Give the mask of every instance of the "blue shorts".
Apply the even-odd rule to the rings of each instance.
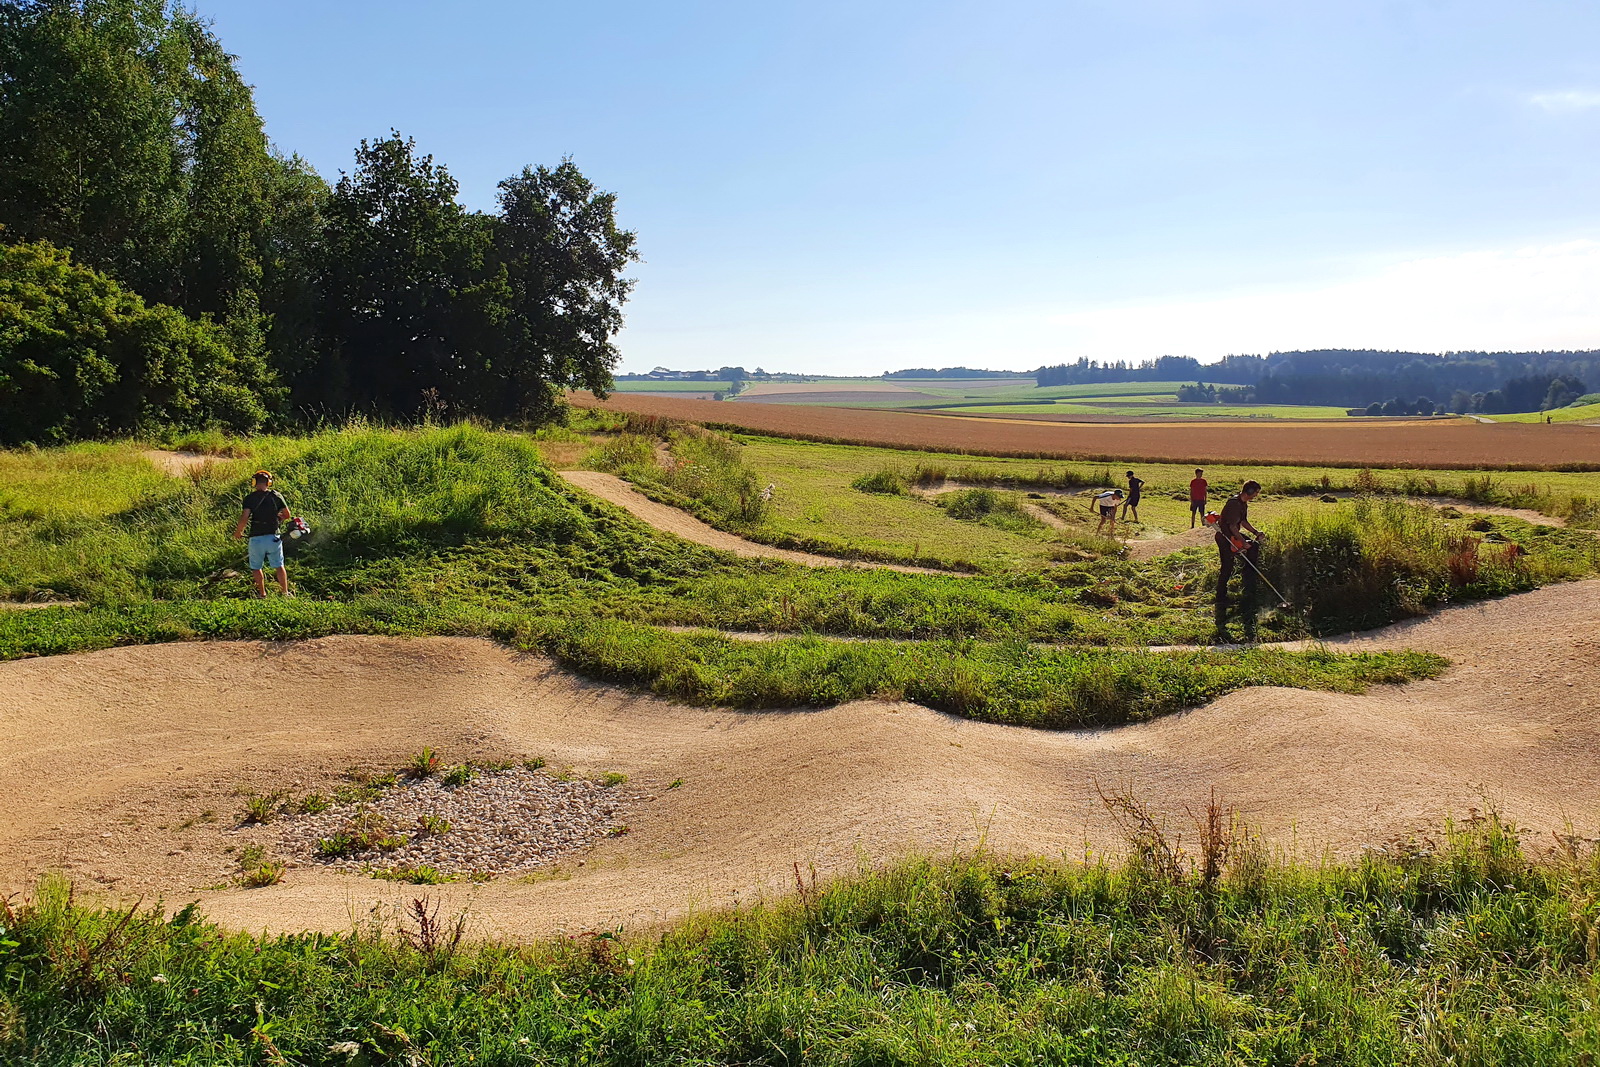
[[[275,569],[284,567],[284,554],[280,535],[270,534],[250,537],[248,543],[248,553],[249,569],[255,571],[271,568]]]

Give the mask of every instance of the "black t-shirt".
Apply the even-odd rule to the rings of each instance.
[[[1233,537],[1240,534],[1242,524],[1247,521],[1248,511],[1248,502],[1236,495],[1228,498],[1223,507],[1219,518],[1218,532],[1224,536]]]
[[[1129,494],[1129,502],[1136,502],[1140,497],[1144,480],[1136,477],[1128,476]]]
[[[275,534],[279,526],[279,514],[288,507],[284,498],[274,490],[255,490],[243,498],[243,509],[251,513],[250,532],[251,537]]]

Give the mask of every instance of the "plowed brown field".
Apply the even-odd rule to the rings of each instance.
[[[799,439],[988,455],[1154,462],[1303,464],[1358,467],[1419,467],[1465,469],[1600,469],[1600,427],[1577,425],[1481,424],[1460,420],[1374,425],[1363,420],[1315,424],[1212,422],[1173,424],[1143,422],[1073,423],[837,408],[733,403],[615,394],[602,402],[585,393],[571,397],[580,406],[674,418],[713,426]]]

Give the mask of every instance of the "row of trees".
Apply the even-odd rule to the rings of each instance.
[[[608,389],[617,357],[614,341],[632,283],[622,274],[637,257],[634,234],[617,226],[614,195],[597,191],[572,162],[526,168],[500,183],[496,212],[467,212],[453,176],[398,132],[359,145],[352,170],[330,186],[302,160],[270,147],[249,87],[207,25],[167,0],[0,0],[0,239],[18,253],[7,257],[0,311],[0,439],[23,440],[13,414],[35,404],[66,404],[76,393],[60,360],[38,361],[49,334],[94,318],[110,283],[151,308],[173,308],[228,351],[228,360],[192,361],[193,374],[232,374],[223,387],[246,386],[262,414],[366,412],[408,418],[429,409],[538,421],[566,388]],[[83,409],[44,420],[70,433],[129,430],[108,412]],[[119,378],[150,373],[153,360],[122,349],[96,373]],[[212,418],[145,404],[142,420]],[[246,404],[230,424],[259,421]]]
[[[1457,389],[1447,403],[1437,403],[1424,395],[1413,400],[1397,397],[1381,402],[1374,402],[1359,411],[1368,416],[1426,415],[1450,413],[1464,414],[1469,413],[1500,414],[1551,410],[1567,406],[1585,397],[1588,389],[1582,381],[1569,375],[1533,375],[1509,380],[1504,388],[1475,393]]]
[[[1254,388],[1247,386],[1219,386],[1202,382],[1191,385],[1183,385],[1178,388],[1176,394],[1179,401],[1185,403],[1228,404],[1246,404],[1254,402]]]
[[[1450,410],[1527,411],[1561,406],[1583,393],[1582,382],[1600,380],[1600,352],[1474,353],[1433,354],[1363,350],[1317,350],[1273,353],[1267,356],[1230,356],[1217,363],[1202,366],[1187,357],[1168,356],[1140,363],[1082,361],[1039,369],[1034,375],[1039,386],[1114,381],[1199,381],[1251,387],[1254,402],[1265,404],[1312,404],[1366,408],[1374,397],[1401,398],[1451,396]]]

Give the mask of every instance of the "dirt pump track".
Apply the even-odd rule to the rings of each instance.
[[[1185,807],[1202,803],[1211,786],[1273,841],[1313,854],[1324,845],[1346,855],[1491,802],[1545,838],[1571,820],[1580,833],[1593,833],[1600,793],[1592,755],[1600,745],[1600,581],[1584,581],[1465,607],[1339,643],[1350,649],[1418,647],[1451,656],[1455,664],[1441,679],[1354,696],[1271,688],[1241,691],[1193,712],[1116,730],[1052,733],[964,721],[906,703],[861,702],[828,709],[749,712],[688,707],[575,678],[543,660],[478,639],[341,637],[294,643],[230,642],[157,645],[0,664],[0,734],[11,763],[0,785],[0,891],[25,890],[44,869],[58,868],[113,897],[201,901],[208,915],[245,930],[345,929],[367,912],[426,893],[472,911],[476,933],[526,939],[554,931],[646,926],[692,910],[792,889],[794,863],[830,876],[902,854],[976,847],[1048,854],[1116,845],[1097,789],[1128,789],[1188,831]],[[454,758],[544,755],[553,765],[629,774],[629,829],[550,880],[421,888],[299,866],[269,889],[222,888],[233,868],[231,829],[244,791],[327,788],[351,764],[394,770],[426,743]]]
[[[1600,467],[1600,426],[1484,423],[1438,420],[1375,425],[1354,417],[1343,423],[1196,422],[1170,423],[1151,420],[1072,424],[1024,419],[774,404],[748,404],[617,394],[601,402],[581,392],[570,399],[578,406],[680,419],[726,429],[800,439],[948,452],[1101,461],[1308,465],[1460,469]]]

